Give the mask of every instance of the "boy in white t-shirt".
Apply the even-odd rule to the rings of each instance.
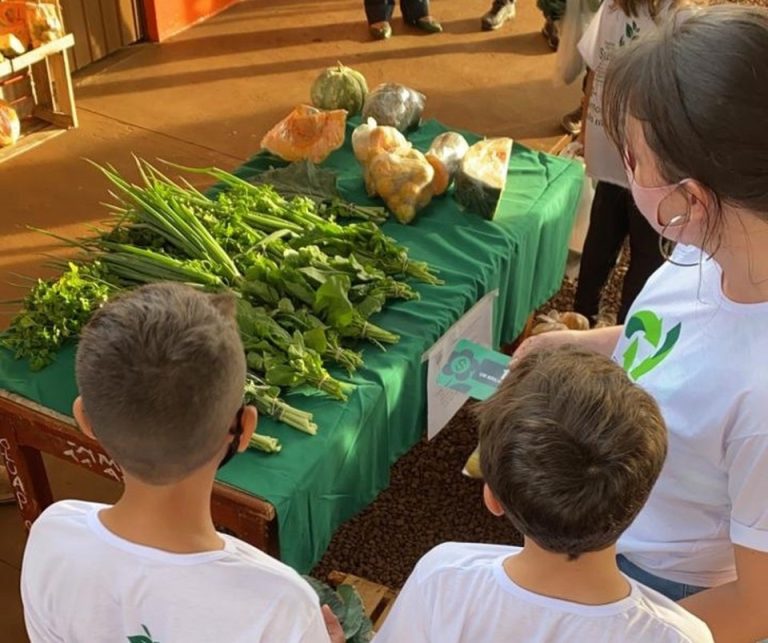
[[[624,576],[617,568],[615,542],[642,507],[662,467],[666,452],[666,429],[655,402],[607,357],[571,347],[531,353],[515,364],[497,394],[479,407],[482,470],[485,478],[484,501],[493,514],[506,517],[524,536],[524,548],[470,543],[441,544],[422,558],[405,584],[375,643],[465,643],[582,641],[592,643],[712,643],[712,638],[705,624],[672,601]]]
[[[68,500],[50,506],[33,525],[23,560],[21,586],[27,629],[32,642],[103,643],[129,640],[166,643],[256,642],[328,643],[330,628],[336,642],[345,640],[336,623],[326,626],[317,596],[296,572],[250,545],[214,530],[209,500],[217,468],[247,446],[258,420],[255,408],[242,405],[246,370],[244,354],[234,317],[234,301],[228,296],[210,296],[178,283],[144,286],[98,310],[82,334],[75,365],[80,396],[74,404],[74,414],[83,431],[95,437],[123,469],[126,489],[115,506]]]

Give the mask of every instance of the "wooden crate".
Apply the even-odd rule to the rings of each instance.
[[[18,57],[0,62],[0,98],[9,102],[17,110],[22,122],[22,137],[15,145],[0,149],[0,163],[24,152],[78,125],[69,61],[67,53],[74,45],[74,37],[70,34],[34,49]]]
[[[328,575],[328,583],[335,587],[344,584],[353,586],[359,593],[363,602],[366,614],[372,621],[374,631],[379,631],[394,603],[397,593],[391,589],[387,587],[350,574],[334,571]]]

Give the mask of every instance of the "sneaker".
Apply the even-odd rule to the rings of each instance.
[[[564,116],[561,121],[561,126],[565,132],[574,136],[579,136],[582,129],[582,107],[580,106]]]
[[[392,35],[392,30],[390,24],[386,21],[374,23],[369,25],[369,31],[373,38],[377,40],[384,40],[390,38]]]
[[[443,30],[442,24],[433,17],[428,15],[420,18],[415,22],[414,26],[426,32],[431,33],[441,33]]]
[[[559,44],[559,21],[554,21],[550,19],[546,19],[545,25],[542,29],[542,34],[545,38],[549,46],[553,51],[557,51]]]
[[[498,29],[507,21],[513,19],[516,14],[516,6],[514,0],[494,0],[491,9],[481,18],[481,27],[483,31],[490,31]]]

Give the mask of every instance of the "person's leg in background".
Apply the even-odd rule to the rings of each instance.
[[[515,0],[493,0],[490,10],[481,18],[481,29],[484,31],[490,31],[498,29],[507,21],[513,19],[516,14],[516,9]]]
[[[626,189],[626,207],[628,214],[629,240],[630,246],[630,260],[627,272],[624,278],[620,306],[617,317],[617,323],[623,324],[629,308],[644,286],[649,277],[665,262],[659,248],[659,235],[637,209],[630,191]]]
[[[537,6],[544,16],[545,22],[542,32],[549,46],[553,51],[557,51],[559,44],[559,23],[565,12],[566,4],[566,0],[537,0]]]
[[[394,8],[394,0],[364,0],[364,6],[371,35],[376,39],[387,39],[393,34],[389,22],[391,19]]]
[[[429,14],[429,0],[400,0],[400,5],[403,16],[405,22],[429,33],[438,33],[443,31],[442,25],[433,17]]]
[[[595,193],[590,215],[590,222],[583,250],[573,310],[583,315],[593,323],[597,318],[602,290],[611,271],[614,267],[624,241],[629,231],[628,216],[626,205],[626,189],[619,186],[599,181]]]

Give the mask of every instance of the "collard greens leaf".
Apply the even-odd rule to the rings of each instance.
[[[304,578],[318,595],[321,605],[327,604],[338,618],[341,619],[344,613],[345,607],[343,602],[339,595],[328,585],[310,576],[305,575]]]
[[[356,635],[361,628],[365,617],[363,604],[358,592],[353,586],[345,584],[337,586],[337,592],[344,603],[344,615],[341,621],[345,636],[348,639]]]
[[[320,168],[310,161],[302,160],[281,168],[272,168],[263,172],[255,177],[252,182],[258,184],[271,184],[276,191],[284,197],[289,198],[296,196],[302,196],[307,197],[318,203],[330,202],[339,196],[336,174],[332,171]]]

